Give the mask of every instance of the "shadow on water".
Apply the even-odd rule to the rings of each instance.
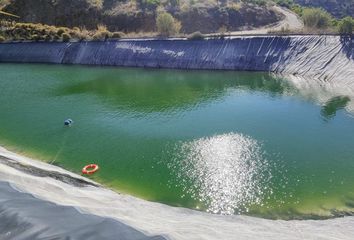
[[[281,95],[288,90],[289,86],[285,82],[273,77],[267,73],[257,73],[250,74],[246,72],[240,73],[228,72],[188,71],[190,72],[176,71],[166,71],[164,70],[156,71],[136,69],[124,69],[123,73],[121,69],[106,69],[106,71],[97,71],[85,81],[77,82],[63,88],[58,89],[57,94],[61,96],[81,94],[93,94],[117,108],[137,111],[142,112],[156,112],[171,111],[192,108],[199,104],[216,100],[221,98],[227,95],[227,91],[233,88],[266,92],[272,96]]]
[[[324,118],[329,120],[330,119],[336,116],[337,111],[338,111],[345,108],[350,101],[350,98],[346,96],[336,96],[338,97],[334,97],[327,101],[321,110],[321,114]]]

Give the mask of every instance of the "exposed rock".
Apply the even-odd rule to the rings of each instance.
[[[7,12],[14,13],[21,17],[21,21],[25,22],[44,23],[50,25],[74,27],[75,26],[97,26],[101,17],[100,12],[100,7],[96,5],[90,4],[90,1],[84,0],[77,0],[73,1],[69,0],[56,0],[52,1],[44,0],[14,0],[5,8]]]
[[[28,22],[41,23],[51,25],[73,27],[85,27],[88,29],[94,29],[100,24],[107,25],[108,29],[112,31],[138,32],[140,31],[149,32],[156,31],[156,9],[143,9],[137,5],[134,1],[100,1],[78,0],[73,1],[69,0],[13,0],[5,8],[6,11],[19,15],[22,22]],[[240,8],[235,8],[231,6],[205,5],[199,5],[182,9],[180,8],[166,7],[166,10],[182,22],[182,32],[187,33],[198,31],[205,33],[216,32],[223,27],[230,31],[234,31],[242,28],[257,27],[275,23],[281,19],[283,16],[272,9],[265,6],[261,7],[253,4],[240,4]],[[97,2],[103,2],[103,4],[97,4]]]

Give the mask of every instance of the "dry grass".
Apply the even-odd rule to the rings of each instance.
[[[72,28],[62,27],[58,27],[40,24],[24,23],[18,23],[3,21],[0,22],[1,35],[8,41],[63,41],[67,42],[72,41],[80,41],[84,40],[88,41],[92,40],[101,41],[113,38],[116,39],[123,37],[126,34],[119,32],[113,32],[108,31],[106,25],[98,25],[96,30],[89,31],[85,28],[80,28],[76,27]]]
[[[307,28],[309,27],[301,29],[295,30],[290,30],[286,28],[283,28],[279,30],[272,30],[267,32],[267,34],[272,35],[297,35],[295,34],[304,35],[337,35],[338,33],[337,29],[333,28],[325,28],[321,29],[315,28]]]
[[[156,32],[144,32],[140,31],[142,32],[132,32],[125,34],[125,38],[153,38],[158,37],[158,33]]]
[[[232,9],[236,11],[239,11],[242,7],[242,3],[240,2],[235,3],[237,2],[229,2],[228,4],[228,8]]]
[[[120,15],[124,14],[129,15],[136,13],[138,10],[137,6],[136,1],[132,1],[122,2],[118,1],[114,7],[111,10],[107,11],[107,15],[111,15],[112,16],[116,15]]]

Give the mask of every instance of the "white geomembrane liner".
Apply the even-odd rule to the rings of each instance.
[[[69,185],[49,177],[44,178],[34,176],[29,173],[22,172],[0,163],[0,179],[10,183],[18,189],[33,194],[38,198],[56,203],[65,206],[74,206],[82,212],[95,214],[101,216],[113,218],[137,229],[149,235],[155,235],[160,234],[165,236],[169,239],[188,240],[213,240],[217,239],[228,240],[238,239],[243,240],[255,239],[270,240],[278,239],[283,240],[317,239],[330,240],[352,240],[354,229],[354,217],[348,217],[319,221],[310,220],[306,221],[286,221],[280,220],[276,221],[239,215],[222,216],[181,208],[176,208],[135,198],[124,194],[118,194],[105,188],[89,187],[82,188]],[[27,164],[35,167],[51,171],[55,171],[81,178],[80,176],[69,172],[61,168],[20,156],[10,152],[0,147],[0,156],[7,157],[23,164]],[[54,217],[49,211],[47,217]]]
[[[267,186],[270,176],[268,164],[262,152],[260,143],[248,136],[236,133],[229,133],[211,137],[203,138],[188,142],[182,143],[179,147],[179,154],[169,165],[176,175],[178,179],[183,185],[185,192],[201,202],[202,205],[206,206],[208,212],[223,214],[231,214],[247,212],[250,205],[255,204],[261,204],[265,191],[271,189]]]

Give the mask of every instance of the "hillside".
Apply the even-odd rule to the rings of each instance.
[[[84,27],[91,30],[101,24],[106,25],[110,31],[139,32],[151,32],[156,31],[156,16],[158,11],[166,11],[172,14],[182,24],[181,33],[188,33],[199,31],[205,33],[216,32],[221,29],[229,31],[233,31],[262,26],[274,23],[280,20],[283,16],[261,1],[259,4],[253,3],[258,1],[242,0],[221,1],[217,0],[122,0],[55,0],[51,1],[47,0],[4,0],[0,2],[7,2],[4,10],[21,16],[21,22],[38,22],[50,25],[73,27]]]
[[[323,8],[329,12],[334,16],[337,18],[341,18],[346,16],[350,16],[354,17],[354,0],[295,0],[293,1],[297,3],[304,6],[319,7]]]

